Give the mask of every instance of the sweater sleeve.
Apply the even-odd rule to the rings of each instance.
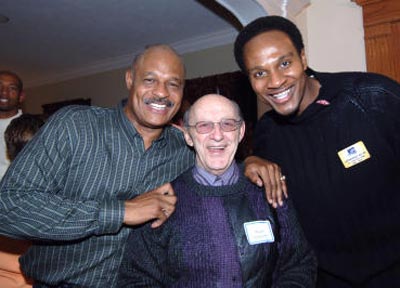
[[[77,136],[78,124],[71,120],[73,111],[68,110],[57,114],[49,120],[41,130],[24,148],[12,164],[0,184],[0,233],[15,238],[24,238],[46,240],[72,240],[94,235],[117,232],[122,225],[124,210],[124,203],[115,199],[109,199],[105,201],[94,199],[85,199],[78,195],[74,195],[74,191],[65,191],[65,182],[70,181],[68,172],[71,166],[74,151],[73,144]]]
[[[302,287],[306,288],[311,287],[315,287],[316,279],[317,263],[316,258],[303,233],[301,226],[296,217],[292,203],[289,199],[282,207],[277,208],[277,216],[279,224],[279,228],[278,251],[279,255],[273,278],[273,287],[285,288]]]
[[[397,114],[400,110],[400,84],[397,82],[385,76],[371,73],[364,73],[362,77],[357,78],[351,85],[351,89],[356,89],[356,93],[346,93],[352,97],[350,101],[361,109],[367,114],[371,127],[376,127],[383,139],[386,139],[388,143],[398,156],[400,155],[400,119]]]
[[[151,288],[160,287],[165,287],[172,283],[172,278],[168,275],[172,271],[167,271],[168,263],[168,254],[167,249],[169,241],[169,231],[168,222],[163,224],[163,226],[153,230],[148,224],[137,229],[132,229],[129,235],[121,265],[119,270],[117,287],[147,287]]]

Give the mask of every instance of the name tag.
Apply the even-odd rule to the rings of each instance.
[[[270,243],[274,242],[274,237],[271,225],[269,221],[265,220],[266,221],[257,221],[247,222],[243,224],[244,226],[245,233],[249,244],[252,245],[264,243]]]
[[[345,168],[348,168],[353,166],[370,158],[371,157],[363,142],[361,141],[360,141],[338,152],[338,155],[343,164]]]

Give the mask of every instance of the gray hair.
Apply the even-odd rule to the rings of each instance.
[[[229,100],[231,103],[235,111],[236,116],[240,119],[238,120],[243,120],[243,115],[239,106],[236,101],[233,100],[228,98],[225,96],[217,94],[214,94],[223,97]],[[185,112],[183,118],[183,126],[187,128],[188,127],[190,126],[189,121],[190,123],[191,112],[192,108],[195,103],[193,103]],[[198,98],[201,99],[201,98],[202,97]]]
[[[153,49],[158,48],[166,50],[168,50],[177,56],[180,60],[182,64],[184,69],[184,73],[186,74],[186,70],[184,64],[183,58],[181,56],[172,46],[165,44],[149,44],[151,45],[146,45],[143,49],[134,56],[131,66],[131,71],[133,76],[134,76],[135,68],[138,63],[148,51]]]

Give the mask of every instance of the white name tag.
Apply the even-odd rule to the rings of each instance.
[[[271,225],[269,221],[265,220],[266,221],[257,221],[247,222],[243,224],[247,239],[250,245],[252,245],[264,243],[270,243],[274,242],[274,237]]]

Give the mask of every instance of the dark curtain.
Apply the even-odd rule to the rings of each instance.
[[[244,158],[251,154],[251,142],[253,129],[254,125],[257,120],[257,100],[246,75],[239,71],[235,72],[221,74],[186,80],[184,95],[184,101],[187,101],[191,104],[200,97],[206,94],[214,93],[223,95],[237,102],[241,109],[246,125],[246,134],[240,145],[236,154],[236,159],[240,161],[244,160]]]
[[[91,105],[91,98],[87,99],[79,98],[77,99],[68,100],[64,101],[56,102],[45,104],[42,105],[43,113],[44,117],[47,118],[51,116],[53,114],[58,110],[66,106],[71,105]]]

